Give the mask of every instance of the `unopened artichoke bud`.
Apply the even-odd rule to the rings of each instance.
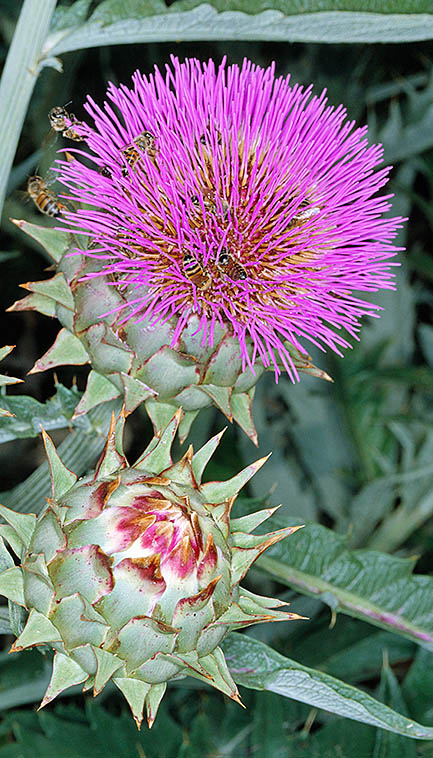
[[[43,707],[69,686],[80,684],[98,694],[111,679],[126,697],[139,727],[146,709],[148,725],[152,725],[169,680],[189,676],[211,685],[240,703],[239,694],[219,645],[230,630],[243,628],[258,622],[283,621],[302,617],[279,610],[285,603],[251,593],[238,585],[254,561],[271,545],[294,532],[297,526],[258,536],[252,534],[253,529],[270,516],[275,509],[267,509],[234,520],[229,515],[239,490],[265,462],[261,458],[228,481],[201,483],[202,473],[222,435],[212,438],[195,454],[191,447],[180,461],[172,463],[170,451],[182,412],[178,411],[163,432],[154,438],[134,466],[128,466],[122,447],[123,412],[117,421],[113,419],[104,451],[95,471],[79,480],[61,461],[49,438],[44,434],[52,481],[52,496],[41,515],[21,514],[0,506],[0,514],[7,523],[0,531],[21,562],[0,573],[0,593],[29,611],[25,627],[12,646],[12,652],[46,644],[55,651],[51,680],[42,702]]]

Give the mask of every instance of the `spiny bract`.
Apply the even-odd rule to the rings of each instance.
[[[93,407],[121,395],[124,399],[127,414],[143,402],[156,430],[168,423],[178,407],[182,407],[184,414],[179,426],[180,439],[185,440],[193,421],[201,409],[213,404],[221,410],[230,421],[236,421],[256,445],[257,438],[252,416],[252,403],[255,385],[265,369],[260,361],[255,363],[254,372],[243,370],[238,341],[227,327],[215,323],[212,344],[204,343],[199,333],[199,318],[192,314],[186,326],[173,343],[178,321],[176,316],[153,327],[150,316],[138,323],[133,319],[124,322],[121,313],[112,310],[125,303],[134,291],[130,288],[116,289],[109,275],[86,279],[86,274],[101,268],[102,263],[73,252],[78,244],[76,236],[20,221],[15,221],[22,230],[39,241],[57,264],[57,271],[51,279],[21,285],[31,293],[10,307],[10,311],[37,310],[45,315],[57,317],[63,326],[51,348],[36,363],[31,373],[42,371],[61,365],[80,365],[90,363],[92,367],[84,395],[75,412],[76,417],[86,413]],[[289,345],[294,366],[297,370],[325,379],[330,379],[326,373],[313,365],[310,356]]]
[[[0,514],[7,522],[0,531],[22,563],[16,567],[2,542],[1,557],[9,566],[0,576],[0,593],[30,611],[26,624],[11,650],[15,651],[46,644],[55,650],[52,675],[41,708],[69,686],[82,683],[96,695],[111,679],[126,697],[139,727],[146,707],[148,725],[153,723],[168,680],[189,675],[210,684],[240,703],[239,695],[219,645],[228,632],[259,622],[290,620],[300,616],[280,611],[281,601],[256,595],[238,586],[251,565],[266,548],[300,528],[291,526],[265,535],[255,536],[250,532],[273,513],[273,508],[235,519],[229,517],[237,493],[266,460],[257,461],[226,482],[201,483],[201,475],[222,434],[210,439],[195,455],[191,447],[179,462],[172,463],[170,449],[181,415],[180,409],[162,433],[155,437],[137,462],[129,468],[122,449],[123,412],[117,421],[113,418],[105,449],[95,471],[80,480],[62,464],[49,438],[44,434],[52,479],[52,497],[42,515],[20,514],[0,505]]]

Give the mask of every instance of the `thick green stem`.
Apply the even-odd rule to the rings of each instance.
[[[30,98],[40,70],[40,54],[48,33],[51,18],[57,0],[24,0],[24,2],[7,58],[0,84],[0,216],[3,206],[7,182]]]
[[[384,607],[383,603],[378,603],[372,598],[367,598],[353,589],[340,587],[334,582],[295,568],[269,556],[261,556],[257,562],[257,566],[273,576],[280,582],[311,597],[315,596],[330,604],[326,597],[334,600],[336,609],[340,612],[362,620],[386,630],[395,632],[433,651],[433,635],[424,619],[428,619],[426,614],[421,622],[405,616],[403,611],[399,610],[392,611]]]

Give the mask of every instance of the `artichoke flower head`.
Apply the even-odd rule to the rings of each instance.
[[[392,243],[405,219],[388,216],[390,196],[380,194],[388,179],[389,167],[382,167],[383,146],[368,143],[366,129],[347,120],[345,109],[328,105],[325,91],[318,95],[276,74],[274,65],[264,69],[245,59],[241,65],[172,58],[165,71],[135,72],[130,86],[109,84],[102,107],[89,96],[83,106],[87,120],[66,123],[81,139],[80,147],[71,147],[53,166],[61,186],[61,228],[69,233],[68,251],[56,257],[58,269],[51,281],[27,283],[31,295],[13,306],[14,310],[35,309],[59,319],[63,327],[54,344],[32,369],[38,371],[58,365],[90,363],[92,370],[79,414],[116,394],[124,397],[127,410],[143,402],[157,430],[167,424],[178,406],[185,412],[178,433],[184,439],[201,408],[214,405],[256,441],[251,408],[255,385],[265,370],[298,382],[300,371],[329,380],[327,373],[314,365],[307,351],[308,344],[340,354],[358,338],[363,316],[378,317],[381,307],[357,295],[395,287],[393,273],[398,248]]]
[[[0,533],[21,561],[15,566],[10,556],[9,567],[0,574],[0,593],[29,611],[26,624],[12,647],[12,652],[42,645],[55,649],[52,676],[41,705],[46,705],[66,688],[81,683],[96,696],[111,679],[127,699],[138,727],[141,723],[145,707],[149,726],[153,723],[168,680],[188,675],[207,683],[239,702],[239,694],[219,645],[228,632],[259,622],[291,620],[300,616],[280,611],[281,601],[256,595],[238,586],[251,565],[266,548],[300,528],[291,526],[265,535],[253,535],[251,531],[275,511],[269,508],[234,520],[229,516],[239,490],[264,463],[265,458],[253,463],[228,481],[201,483],[202,473],[222,434],[211,439],[196,453],[190,448],[179,462],[173,464],[170,449],[182,415],[179,409],[165,429],[155,437],[135,464],[129,467],[122,449],[123,412],[117,420],[113,418],[106,445],[95,471],[79,480],[61,461],[49,437],[44,435],[52,480],[52,495],[40,516],[16,513],[0,505],[0,514],[8,524],[0,526]],[[2,544],[3,557],[9,553]]]

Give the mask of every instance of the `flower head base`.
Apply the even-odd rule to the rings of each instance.
[[[372,173],[381,160],[382,146],[368,146],[365,129],[346,121],[344,108],[327,107],[325,95],[311,97],[311,91],[274,76],[273,66],[263,71],[246,60],[241,68],[189,60],[181,64],[174,58],[164,77],[158,69],[148,77],[136,72],[132,89],[110,85],[103,110],[89,98],[85,107],[94,120],[94,128],[81,127],[94,167],[77,160],[59,165],[60,179],[70,190],[68,198],[86,206],[63,213],[69,228],[90,235],[91,243],[85,254],[99,265],[84,274],[88,278],[110,275],[110,284],[122,294],[122,302],[115,306],[119,323],[144,321],[155,327],[175,317],[172,347],[194,315],[202,344],[212,346],[216,324],[231,333],[238,340],[243,368],[254,368],[256,358],[278,375],[284,367],[293,380],[297,375],[289,344],[304,353],[303,340],[338,351],[349,344],[340,329],[356,339],[361,315],[376,313],[377,307],[352,295],[353,291],[370,291],[393,287],[389,260],[397,250],[391,243],[403,219],[382,217],[389,208],[389,196],[373,197],[387,182],[388,168]]]
[[[278,610],[285,603],[253,594],[239,586],[250,566],[265,549],[300,528],[291,526],[265,535],[252,535],[252,530],[270,516],[275,509],[268,509],[234,520],[229,516],[238,492],[265,461],[257,461],[226,482],[201,483],[202,472],[222,436],[218,434],[194,455],[192,448],[174,465],[169,452],[181,415],[180,409],[164,431],[154,438],[137,462],[130,468],[123,453],[121,440],[124,416],[113,421],[103,454],[94,473],[80,480],[62,464],[48,436],[44,436],[52,475],[53,495],[41,516],[20,514],[0,506],[0,514],[8,523],[0,531],[22,563],[17,567],[3,545],[0,550],[10,566],[0,574],[0,593],[30,611],[25,627],[12,647],[12,651],[46,644],[55,650],[53,672],[42,706],[73,684],[84,683],[84,690],[93,687],[95,696],[111,678],[125,696],[139,726],[146,706],[149,727],[153,723],[168,680],[189,675],[213,686],[240,703],[239,695],[219,645],[229,631],[259,622],[291,620],[301,617]]]

